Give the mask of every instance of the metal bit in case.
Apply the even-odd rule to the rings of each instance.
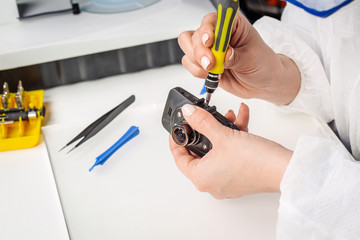
[[[19,80],[17,92],[15,95],[15,101],[18,108],[19,108],[23,107],[23,103],[24,89],[22,85],[22,81],[20,80]]]
[[[3,87],[3,94],[1,96],[1,102],[4,109],[8,108],[8,102],[9,94],[9,90],[8,83],[6,82],[4,82]]]
[[[21,94],[22,97],[24,94],[24,88],[23,87],[21,79],[20,81],[19,79],[17,92]]]

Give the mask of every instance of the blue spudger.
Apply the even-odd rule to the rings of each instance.
[[[99,165],[103,165],[107,160],[111,156],[121,147],[125,144],[130,140],[139,134],[139,127],[133,126],[131,126],[128,130],[119,140],[103,153],[97,157],[96,156],[96,161],[93,166],[89,169],[89,172],[91,172],[95,166]]]
[[[206,93],[206,90],[205,83],[200,93],[200,95],[202,95]]]

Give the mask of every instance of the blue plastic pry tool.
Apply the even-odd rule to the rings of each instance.
[[[95,166],[99,165],[103,165],[108,159],[111,156],[121,147],[133,138],[137,136],[139,133],[139,127],[133,126],[131,126],[128,130],[119,140],[103,153],[96,158],[96,161],[93,166],[89,169],[89,172],[91,172]]]
[[[205,83],[200,93],[200,95],[202,95],[206,93],[206,90]]]

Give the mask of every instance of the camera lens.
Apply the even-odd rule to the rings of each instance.
[[[173,135],[177,143],[181,145],[186,145],[188,140],[188,136],[184,130],[180,128],[176,128],[174,131],[174,135]]]
[[[180,125],[175,125],[172,131],[172,137],[176,144],[180,146],[188,146],[193,145],[197,143],[199,139],[199,134],[192,129],[188,124],[182,124]]]

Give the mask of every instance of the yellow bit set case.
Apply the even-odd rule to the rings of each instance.
[[[3,92],[1,96],[0,113],[0,151],[4,151],[28,148],[32,147],[38,144],[41,130],[41,123],[45,115],[45,108],[43,105],[44,90],[24,91],[21,80],[19,81],[17,93],[10,93],[8,85],[5,81],[3,85]]]

